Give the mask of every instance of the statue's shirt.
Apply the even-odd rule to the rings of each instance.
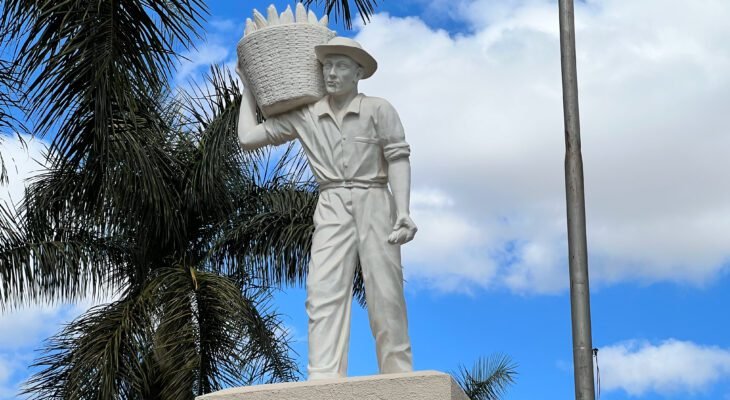
[[[329,104],[329,95],[315,103],[268,119],[264,123],[269,142],[273,144],[279,144],[299,138],[307,157],[313,174],[320,185],[342,184],[366,185],[383,185],[387,183],[387,162],[410,155],[410,147],[406,142],[403,128],[399,117],[393,106],[384,99],[359,94],[351,101],[344,115],[340,127]]]

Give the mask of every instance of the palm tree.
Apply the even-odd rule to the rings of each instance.
[[[43,357],[36,362],[41,371],[27,383],[26,392],[33,398],[185,399],[232,385],[297,379],[298,373],[289,353],[287,338],[276,315],[267,308],[270,285],[300,284],[305,277],[316,190],[305,176],[301,157],[291,149],[274,160],[268,152],[242,153],[235,142],[235,121],[241,94],[235,80],[215,67],[209,77],[212,90],[183,94],[170,93],[168,82],[179,49],[190,47],[206,11],[201,0],[8,0],[0,4],[0,31],[18,50],[8,70],[15,82],[25,82],[26,103],[7,97],[0,110],[20,104],[33,111],[34,135],[54,134],[48,151],[49,171],[35,178],[19,208],[0,207],[0,307],[4,309],[40,302],[74,301],[90,293],[96,296],[114,289],[118,300],[91,309],[49,340]],[[348,1],[342,0],[339,10],[348,10]],[[357,7],[371,2],[356,1]]]
[[[29,251],[56,258],[29,266],[39,273],[48,265],[56,265],[48,279],[66,283],[69,291],[84,286],[69,274],[80,270],[93,280],[94,287],[113,286],[119,293],[119,300],[90,310],[51,339],[37,365],[44,369],[29,381],[27,391],[38,398],[157,398],[184,399],[232,385],[295,380],[298,373],[288,351],[286,334],[276,315],[266,310],[270,270],[304,270],[311,228],[310,214],[317,195],[301,177],[302,168],[291,167],[296,158],[284,156],[273,166],[262,165],[265,154],[242,154],[234,138],[235,116],[240,96],[233,80],[214,69],[211,81],[215,93],[159,101],[168,111],[158,113],[167,125],[149,145],[163,150],[165,163],[153,167],[167,170],[163,189],[172,201],[171,218],[178,218],[176,232],[122,218],[112,226],[104,215],[99,222],[82,214],[77,206],[83,197],[57,204],[67,184],[83,178],[61,176],[55,169],[37,180],[27,194],[22,219],[27,225],[21,231],[33,233],[54,248]],[[116,185],[107,189],[110,212],[130,196],[126,186]],[[285,256],[271,257],[264,242],[287,235],[287,240],[276,244]],[[23,286],[30,294],[44,295],[35,278]],[[63,269],[57,269],[73,243],[78,249]],[[263,182],[254,172],[260,168],[269,171]],[[201,102],[206,101],[211,113],[200,113]],[[277,279],[287,282],[297,278],[289,275]],[[260,268],[264,261],[269,269]]]
[[[160,398],[183,399],[231,385],[297,379],[297,370],[287,348],[286,333],[275,314],[266,311],[270,273],[261,270],[262,258],[270,269],[303,271],[311,228],[310,216],[317,194],[301,178],[301,169],[291,168],[292,157],[283,157],[273,168],[259,163],[265,154],[241,154],[234,139],[235,115],[240,96],[233,80],[216,71],[212,80],[215,93],[195,98],[209,100],[210,114],[194,111],[192,97],[158,101],[168,110],[156,113],[167,129],[149,132],[152,150],[161,149],[160,158],[166,162],[150,167],[166,171],[164,186],[156,188],[171,200],[170,218],[178,218],[173,234],[150,221],[141,223],[128,216],[115,216],[128,200],[130,188],[122,184],[104,188],[106,215],[85,215],[94,204],[72,188],[89,178],[90,171],[68,173],[56,166],[35,181],[17,215],[7,215],[5,231],[11,233],[0,252],[5,304],[74,298],[88,289],[116,288],[119,300],[90,310],[52,338],[37,365],[44,369],[28,383],[27,392],[35,398]],[[266,239],[288,237],[278,247],[286,256],[272,257],[264,253]],[[128,160],[122,159],[112,173],[124,174]],[[245,249],[228,250],[238,239]],[[266,178],[253,174],[258,168],[268,171]],[[117,132],[133,128],[117,125]],[[297,279],[289,274],[280,281]],[[149,123],[139,119],[139,127]]]
[[[501,354],[494,354],[485,358],[479,358],[470,369],[460,365],[458,372],[453,374],[457,382],[462,389],[471,400],[497,400],[501,399],[508,386],[514,383],[517,374],[516,370],[517,366],[508,356]]]

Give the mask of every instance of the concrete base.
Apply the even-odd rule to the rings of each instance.
[[[390,374],[334,379],[261,385],[228,389],[197,397],[196,400],[351,400],[469,400],[462,390],[448,374],[435,371],[421,371],[409,373]]]

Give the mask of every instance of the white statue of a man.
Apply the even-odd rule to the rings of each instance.
[[[313,174],[319,184],[320,194],[314,217],[315,230],[313,236],[307,287],[306,309],[309,317],[309,356],[308,371],[310,380],[345,377],[347,369],[353,279],[358,258],[361,262],[371,329],[375,339],[380,374],[412,371],[412,358],[403,288],[400,246],[413,239],[417,229],[409,214],[410,180],[410,147],[405,141],[404,131],[395,109],[385,100],[358,93],[358,80],[370,77],[377,68],[377,62],[355,40],[336,36],[325,45],[316,46],[315,52],[322,65],[327,95],[317,102],[271,118],[259,125],[255,118],[255,100],[247,89],[239,113],[238,135],[241,146],[249,150],[272,144],[279,144],[298,138],[306,154]]]

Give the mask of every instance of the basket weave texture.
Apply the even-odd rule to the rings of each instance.
[[[257,103],[265,117],[273,116],[316,101],[324,96],[325,92],[321,66],[315,55],[314,46],[326,43],[335,36],[335,32],[325,27],[313,24],[298,23],[271,26],[254,32],[243,38],[238,44],[239,67],[246,77]]]

